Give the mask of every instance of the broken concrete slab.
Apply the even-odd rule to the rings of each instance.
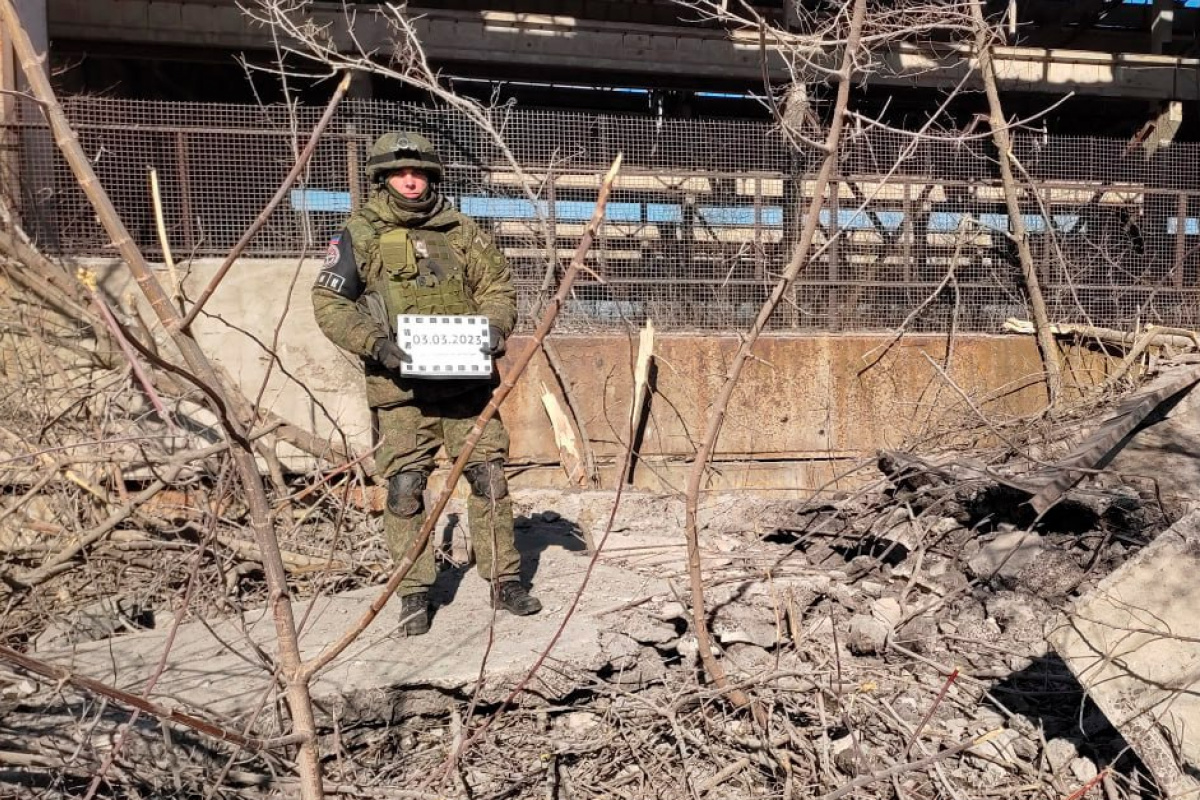
[[[1200,766],[1200,642],[1196,635],[1196,609],[1200,607],[1200,586],[1195,577],[1200,571],[1200,511],[1186,515],[1074,604],[1065,622],[1050,633],[1051,644],[1104,714],[1137,752],[1168,798],[1200,791],[1200,782],[1191,776]]]
[[[887,623],[870,615],[856,614],[849,621],[846,645],[850,652],[856,655],[869,655],[881,653],[886,649],[886,644],[891,628]]]
[[[719,610],[712,625],[712,633],[722,645],[731,645],[735,643],[747,643],[763,648],[775,647],[783,637],[781,625],[770,613],[767,609],[737,606],[727,606]]]
[[[1190,510],[1200,506],[1196,488],[1200,483],[1200,461],[1194,456],[1200,444],[1200,392],[1191,391],[1158,419],[1139,430],[1137,434],[1106,466],[1106,470],[1147,489],[1151,489],[1166,503]],[[1153,483],[1147,477],[1152,475]]]
[[[1003,581],[1011,581],[1017,578],[1023,570],[1033,565],[1041,556],[1043,548],[1040,536],[1034,533],[1020,530],[1013,530],[1000,533],[983,545],[979,551],[968,560],[968,568],[973,575],[984,580],[997,579]]]
[[[897,555],[902,557],[918,548],[924,535],[924,529],[914,521],[911,510],[905,506],[901,506],[892,509],[890,513],[880,516],[873,521],[869,529],[870,534],[876,538],[902,548]]]
[[[543,613],[522,619],[500,612],[493,618],[487,583],[473,570],[442,571],[432,594],[436,610],[429,635],[405,639],[398,631],[399,602],[390,602],[367,631],[312,683],[312,695],[320,717],[348,722],[366,718],[388,720],[410,713],[438,710],[439,699],[446,702],[484,682],[486,699],[498,699],[528,671],[551,641],[581,584],[590,558],[581,552],[541,540],[536,534],[518,537],[526,567],[535,562],[534,589],[545,605]],[[276,684],[259,653],[274,654],[277,649],[273,623],[267,610],[257,610],[221,622],[194,621],[181,625],[152,698],[166,705],[241,721],[275,699]],[[667,587],[655,578],[598,563],[580,603],[550,656],[555,663],[596,670],[610,661],[600,634],[614,622],[601,614],[630,601],[667,593]],[[82,675],[140,694],[165,649],[167,630],[154,630],[83,644],[69,650],[38,654],[44,659]],[[380,592],[380,586],[295,602],[303,656],[311,659],[355,622]],[[536,693],[553,693],[542,675],[531,688]]]
[[[1010,583],[1031,595],[1046,599],[1063,598],[1075,590],[1086,578],[1086,573],[1073,552],[1052,548],[1044,548],[1033,561],[1020,571],[1016,579]]]
[[[36,648],[40,650],[60,649],[79,642],[101,640],[124,632],[151,627],[154,623],[154,611],[142,606],[133,594],[107,597],[79,609],[65,618],[51,623],[36,640]]]

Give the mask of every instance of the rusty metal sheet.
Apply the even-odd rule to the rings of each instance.
[[[915,337],[901,341],[869,370],[864,356],[888,340],[882,335],[765,336],[758,344],[733,396],[716,451],[717,458],[780,459],[853,454],[897,445],[971,409],[957,393],[922,354],[940,363],[945,357],[945,337]],[[707,415],[722,386],[739,341],[734,337],[659,335],[648,421],[639,446],[643,456],[689,457],[703,434]],[[556,336],[555,343],[598,457],[620,457],[627,437],[634,351],[626,336]],[[985,411],[996,418],[1035,411],[1045,400],[1037,378],[1041,366],[1032,337],[960,336],[946,374]],[[535,387],[552,379],[544,360],[538,358],[505,405],[504,418],[514,436],[513,456],[537,461],[557,459],[557,451]],[[529,340],[515,336],[511,351],[526,345]]]

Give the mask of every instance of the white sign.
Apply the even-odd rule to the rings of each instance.
[[[486,378],[492,375],[492,358],[481,351],[489,341],[488,318],[483,316],[411,315],[399,315],[397,319],[398,343],[412,361],[401,364],[401,376],[428,379],[441,379]]]

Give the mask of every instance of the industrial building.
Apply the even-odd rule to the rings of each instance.
[[[722,329],[747,323],[790,252],[794,222],[816,155],[791,148],[773,124],[765,97],[788,80],[784,62],[754,31],[703,18],[701,4],[663,0],[458,0],[407,9],[427,56],[447,87],[502,109],[521,165],[538,183],[541,211],[511,164],[502,164],[472,126],[399,82],[360,72],[313,162],[313,172],[248,251],[266,258],[318,250],[362,193],[361,156],[373,136],[402,122],[429,130],[450,161],[446,189],[469,212],[489,222],[517,267],[522,288],[533,293],[551,265],[569,257],[586,215],[595,175],[620,150],[628,163],[597,253],[606,286],[582,287],[581,326],[652,316],[667,327]],[[1027,224],[1057,318],[1114,324],[1189,324],[1196,313],[1191,288],[1198,273],[1195,156],[1200,70],[1196,49],[1197,1],[1011,0],[988,5],[1007,42],[995,48],[996,73],[1024,167],[1041,188],[1027,197]],[[157,249],[143,172],[156,166],[178,246],[197,256],[222,254],[261,208],[291,158],[293,129],[311,128],[336,81],[293,77],[287,89],[303,104],[294,127],[286,121],[278,78],[255,69],[275,62],[271,30],[249,19],[235,0],[19,0],[25,28],[48,51],[52,73],[134,234],[151,253]],[[848,330],[891,328],[942,280],[954,252],[962,250],[957,303],[931,303],[918,326],[939,330],[955,315],[964,328],[991,332],[1024,305],[985,124],[987,105],[973,75],[970,47],[935,27],[890,46],[854,92],[854,109],[891,127],[864,130],[844,143],[840,189],[829,197],[817,243],[828,242],[802,279],[808,288],[774,324],[779,329]],[[20,153],[24,216],[47,248],[102,256],[106,244],[48,143],[30,139],[41,115],[10,93],[0,100],[26,133],[8,141]],[[339,43],[387,55],[393,45],[376,3],[312,2],[304,10]],[[906,154],[890,179],[879,177],[958,82],[968,88],[948,103],[938,129],[974,132],[960,141],[943,135]],[[756,2],[754,12],[785,33],[821,3]],[[818,114],[828,108],[828,88],[815,79],[804,88]],[[5,84],[19,86],[11,58],[5,58]]]
[[[748,96],[764,92],[757,32],[705,20],[699,5],[671,0],[447,0],[409,5],[408,11],[431,62],[461,91],[516,99],[521,105],[615,113],[664,113],[669,116],[763,118],[765,107]],[[1196,52],[1198,9],[1195,0],[991,0],[987,11],[1002,18],[1008,41],[997,52],[997,71],[1014,115],[1071,92],[1075,96],[1045,120],[1052,133],[1131,136],[1168,104],[1166,124],[1184,123],[1183,138],[1195,138],[1200,77]],[[50,52],[50,63],[61,91],[127,98],[214,102],[251,102],[278,99],[278,87],[260,74],[252,84],[239,60],[264,63],[274,60],[270,31],[248,21],[235,0],[17,0],[28,31]],[[873,101],[898,120],[913,119],[959,76],[945,65],[969,58],[962,46],[942,41],[934,30],[895,49],[888,59],[894,75],[874,75],[859,102]],[[387,46],[385,29],[371,20],[378,2],[317,1],[306,5],[315,19],[340,31],[352,26],[365,47]],[[807,0],[754,0],[753,9],[765,20],[787,30],[805,10],[826,4]],[[383,99],[416,99],[388,81],[357,80],[353,96]],[[314,85],[307,96],[316,102],[331,89]],[[13,83],[11,58],[1,74],[7,87]],[[771,60],[773,79],[783,78],[778,61]]]

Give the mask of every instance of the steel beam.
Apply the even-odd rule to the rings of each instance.
[[[412,7],[411,14],[430,59],[436,64],[490,65],[501,79],[504,66],[541,67],[563,76],[580,75],[574,82],[586,81],[586,71],[630,75],[662,75],[757,82],[761,75],[759,40],[756,32],[728,32],[697,27],[634,25],[586,20],[573,17],[487,11],[465,12]],[[1200,100],[1200,60],[1173,56],[1022,47],[998,47],[995,53],[997,76],[1003,88],[1013,91],[1151,99]],[[198,2],[171,0],[49,0],[50,36],[61,39],[212,47],[233,50],[269,49],[269,33],[248,23],[236,6],[222,0]],[[970,66],[970,53],[965,47],[904,45],[882,56],[869,80],[875,84],[938,88],[954,85]],[[386,48],[389,44],[387,28],[367,11],[359,11],[353,28],[358,42],[366,48]],[[333,4],[314,7],[318,23],[328,23],[339,46],[349,47],[348,20]],[[772,71],[781,80],[787,77],[780,45],[771,47],[768,57]]]

